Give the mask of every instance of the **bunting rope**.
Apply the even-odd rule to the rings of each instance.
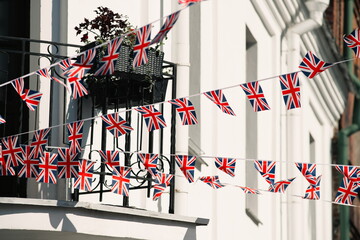
[[[264,159],[250,158],[232,157],[226,156],[222,156],[216,155],[218,156],[198,155],[190,155],[199,158],[206,158],[213,159],[221,157],[219,158],[229,158],[236,159],[242,161],[248,162],[261,161],[269,161],[278,163],[282,163],[290,165],[293,165],[297,163],[304,163],[306,162],[290,161],[284,161],[274,160]],[[314,164],[324,166],[336,167],[337,166],[349,166],[356,167],[360,168],[360,165],[350,165],[322,163],[315,162],[311,164]],[[172,157],[173,156],[174,157],[178,155],[181,155],[181,153],[176,154],[164,153],[162,153],[162,154],[153,152],[149,154],[154,154]],[[124,154],[129,154],[144,153],[146,152],[138,151],[124,151],[120,150],[118,151]],[[46,148],[51,149],[58,149],[63,147],[55,146],[46,146]],[[183,153],[186,155],[189,153]],[[93,150],[96,151],[100,151],[98,150]],[[82,149],[83,151],[86,149]],[[99,161],[94,161],[97,162]]]
[[[107,114],[103,115],[100,115],[73,121],[47,127],[45,128],[47,129],[51,129],[65,126],[68,124],[70,124],[81,121],[88,121],[103,117],[107,115]],[[260,79],[251,81],[246,83],[251,83],[264,81],[278,78],[283,75],[287,75],[285,74],[280,74],[282,75],[278,75],[270,77]],[[245,82],[225,87],[212,90],[209,90],[211,91],[220,90],[225,90],[237,87],[240,87],[240,85],[245,83]],[[16,134],[3,137],[3,138],[8,137],[19,136],[35,132],[41,129],[35,129],[37,130],[33,130]],[[205,93],[210,91],[208,91],[204,91],[204,92],[194,94],[183,97],[179,97],[175,99],[184,98],[190,98],[203,95]],[[174,99],[170,99],[168,100],[167,100],[151,104],[143,105],[140,106],[145,107],[167,103],[171,100],[176,100]],[[342,60],[342,61],[331,63],[334,65],[343,63],[351,61],[353,61],[357,58],[351,58],[353,59]],[[125,113],[133,110],[138,107],[137,105],[137,107],[133,107],[129,109],[126,109],[118,111],[117,113]],[[294,71],[296,72],[286,73],[289,74],[302,72],[300,71]]]

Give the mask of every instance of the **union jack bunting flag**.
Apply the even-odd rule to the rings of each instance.
[[[68,80],[69,83],[72,91],[72,95],[73,99],[75,99],[83,97],[87,95],[88,95],[88,91],[84,85],[84,80],[83,82],[82,78],[74,77],[69,77]]]
[[[142,115],[144,118],[149,132],[155,130],[166,127],[166,123],[164,118],[162,114],[151,105],[149,106],[142,106],[138,108],[135,108],[135,110],[142,114]]]
[[[95,163],[91,161],[83,159],[79,161],[79,168],[78,177],[76,178],[75,179],[73,187],[77,189],[88,191],[91,191],[92,179],[93,175],[93,171]]]
[[[114,39],[108,43],[107,48],[103,57],[102,58],[99,63],[100,65],[99,69],[95,72],[96,77],[97,76],[102,75],[109,75],[113,73],[114,72],[116,63],[118,58],[119,58],[119,54],[122,41],[122,38],[119,37]]]
[[[354,204],[353,203],[354,198],[357,197],[358,193],[360,189],[360,185],[358,184],[354,181],[352,181],[345,177],[343,177],[342,181],[338,189],[337,194],[334,201],[338,203],[350,205]]]
[[[235,176],[235,171],[236,159],[234,158],[226,158],[216,157],[215,160],[215,166],[220,170],[228,174],[233,177]]]
[[[316,164],[306,163],[295,163],[295,164],[299,170],[309,183],[313,185],[316,184]]]
[[[63,74],[67,76],[68,77],[76,77],[80,78],[84,77],[87,72],[92,69],[93,64],[93,60],[96,55],[96,49],[90,49],[81,54],[68,70]]]
[[[320,188],[321,174],[316,180],[316,184],[311,184],[307,189],[305,193],[304,199],[315,200],[319,200],[320,198]]]
[[[353,50],[355,54],[356,58],[360,58],[360,29],[358,28],[356,29],[348,35],[344,35],[344,40],[347,46]]]
[[[60,68],[65,72],[66,71],[71,67],[73,63],[71,58],[69,58],[62,60],[59,64]]]
[[[152,187],[154,188],[153,199],[154,201],[158,200],[167,187],[167,185],[165,184],[157,184]]]
[[[35,110],[39,104],[42,96],[43,94],[39,92],[33,90],[27,89],[25,89],[24,92],[24,100],[27,106],[31,111],[35,111]]]
[[[123,119],[122,119],[118,112],[110,114],[109,114],[101,116],[101,117],[106,128],[109,131],[117,138],[125,134],[129,133],[134,129]]]
[[[267,110],[271,109],[270,108],[266,100],[261,87],[258,82],[259,81],[254,82],[251,82],[239,85],[242,88],[251,104],[255,112]]]
[[[19,167],[18,177],[25,178],[37,178],[39,169],[38,168],[39,160],[33,158],[34,153],[32,153],[36,150],[32,147],[28,145],[23,145],[21,146],[22,150],[22,156],[21,163]]]
[[[178,0],[179,5],[180,4],[184,4],[185,6],[189,6],[197,2],[201,2],[203,0]]]
[[[294,73],[287,74],[279,76],[281,89],[282,89],[282,94],[284,102],[287,107],[288,110],[295,108],[299,108],[301,107],[300,96],[300,83],[299,81],[298,72],[294,72]]]
[[[6,121],[0,114],[0,124],[2,124],[6,123]]]
[[[195,109],[191,101],[186,98],[178,98],[180,99],[169,100],[168,102],[175,106],[176,110],[178,113],[181,119],[183,125],[196,125],[198,122],[196,115]]]
[[[116,166],[113,168],[112,181],[112,185],[111,192],[116,193],[120,195],[127,196],[129,196],[129,188],[130,182],[131,168],[122,166]]]
[[[45,148],[48,143],[48,136],[50,132],[50,131],[49,127],[48,129],[43,129],[36,131],[35,132],[31,143],[30,144],[34,149],[32,158],[38,159],[40,156],[44,156],[44,154]]]
[[[263,161],[256,160],[254,163],[255,168],[265,179],[270,185],[274,185],[275,183],[275,168],[276,162],[268,161]]]
[[[157,172],[158,154],[142,153],[138,153],[138,157],[141,162],[142,162],[144,166],[147,170],[152,176],[152,177],[156,177]]]
[[[24,79],[22,78],[18,78],[11,82],[12,85],[17,93],[18,93],[22,100],[24,100]]]
[[[51,154],[50,152],[46,152],[43,157],[40,157],[38,177],[36,179],[37,182],[49,183],[56,184],[57,182],[57,154]]]
[[[275,185],[270,185],[269,190],[270,192],[279,193],[285,193],[285,192],[287,188],[292,182],[295,178],[289,178],[291,179],[283,180],[279,181],[274,184]]]
[[[71,153],[69,148],[59,148],[58,151],[58,157],[59,155],[57,166],[58,164],[58,178],[76,178],[78,177],[79,167],[79,159],[77,158],[78,154],[73,154]]]
[[[310,78],[310,79],[314,77],[318,74],[333,66],[334,65],[330,63],[326,63],[317,57],[316,57],[310,50],[305,56],[299,66],[300,69],[306,77]]]
[[[175,24],[178,19],[180,15],[180,11],[178,11],[170,15],[166,18],[165,22],[161,28],[159,32],[154,38],[151,42],[151,44],[155,44],[163,41],[163,40]]]
[[[348,179],[352,181],[356,181],[356,182],[360,181],[360,172],[358,168],[354,166],[350,166],[338,165],[334,167],[343,175]]]
[[[222,90],[216,90],[212,91],[206,92],[203,94],[209,99],[216,104],[221,111],[227,114],[234,116],[236,116],[234,112],[231,108],[225,96],[222,92]]]
[[[66,84],[57,78],[51,76],[50,71],[49,69],[45,68],[43,69],[41,69],[37,71],[36,72],[37,75],[44,77],[50,80],[53,80],[64,86],[66,88],[67,88]]]
[[[160,172],[159,171],[156,175],[154,183],[155,182],[157,184],[166,184],[166,186],[170,185],[171,181],[173,177],[173,175],[172,174],[168,174]]]
[[[30,110],[35,111],[35,110],[40,102],[42,95],[42,93],[32,90],[28,89],[24,89],[24,82],[23,78],[19,78],[14,81],[11,82],[12,85],[23,101],[25,101],[25,102],[27,106]]]
[[[120,166],[119,151],[114,151],[108,150],[104,151],[100,150],[98,151],[102,159],[105,163],[106,164],[112,169],[116,166]]]
[[[133,68],[135,68],[144,64],[148,64],[148,49],[150,45],[151,41],[151,24],[149,24],[139,29],[136,33],[136,40],[135,44],[133,48],[134,54]]]
[[[180,155],[176,155],[175,158],[177,164],[180,169],[189,182],[190,183],[194,182],[194,173],[196,157],[194,156]]]
[[[218,176],[203,176],[205,177],[201,177],[200,180],[208,185],[214,189],[218,189],[224,187],[224,185],[220,183]]]
[[[68,134],[68,139],[70,146],[70,153],[74,155],[82,151],[81,146],[83,134],[83,127],[84,121],[77,121],[79,122],[75,122],[67,124]]]
[[[15,171],[9,163],[4,157],[2,153],[2,147],[0,144],[0,176],[15,176]]]
[[[2,154],[5,159],[8,163],[9,166],[17,167],[18,166],[18,162],[21,162],[22,152],[22,148],[19,146],[18,141],[18,137],[16,136],[12,136],[14,137],[10,137],[2,138]]]
[[[245,192],[243,193],[252,194],[260,194],[260,191],[259,190],[247,187],[243,187],[239,186],[239,188],[240,188]]]

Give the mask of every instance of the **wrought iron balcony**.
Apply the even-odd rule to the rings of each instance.
[[[87,131],[87,144],[83,146],[87,154],[81,157],[92,160],[99,160],[98,150],[110,150],[109,146],[120,151],[123,157],[125,166],[132,167],[132,177],[130,190],[142,190],[147,192],[147,197],[150,197],[150,192],[153,184],[153,180],[134,153],[138,151],[153,152],[156,144],[156,150],[159,154],[158,171],[175,174],[175,160],[173,156],[175,152],[175,108],[171,107],[171,124],[167,130],[162,129],[155,133],[149,132],[144,140],[143,123],[139,116],[136,120],[130,111],[131,107],[163,101],[166,93],[166,86],[171,86],[171,99],[176,98],[176,64],[164,61],[161,67],[161,76],[153,76],[155,80],[150,84],[138,84],[139,79],[149,77],[140,72],[126,73],[117,70],[113,76],[123,84],[111,85],[107,81],[113,81],[109,77],[105,78],[105,86],[100,94],[95,94],[75,100],[71,100],[70,104],[77,106],[76,114],[72,117],[78,120],[86,118],[91,118],[84,131]],[[34,66],[34,62],[38,63],[41,59],[45,58],[51,64],[67,58],[65,54],[68,48],[81,49],[79,45],[68,44],[30,39],[0,36],[0,71],[2,75],[1,82],[5,82],[16,77],[19,77],[37,69],[30,69],[30,65]],[[101,134],[97,135],[94,117],[106,114],[110,111],[126,111],[126,120],[136,130],[121,137],[123,139],[113,138],[109,142],[110,136],[105,127],[101,125]],[[95,181],[91,192],[80,192],[75,189],[72,195],[74,201],[81,200],[81,195],[97,194],[100,202],[104,200],[104,194],[110,191],[109,177],[112,171],[106,164],[100,161],[95,172]],[[8,130],[8,124],[0,128],[3,136],[29,131],[37,128],[37,120],[35,115],[34,126],[29,126],[29,116],[27,112],[23,113],[24,107],[19,104],[18,111],[22,116],[8,115],[6,109],[0,109],[7,121],[11,123],[12,131]],[[174,178],[170,186],[169,201],[169,212],[174,213],[174,203],[175,185]],[[17,96],[4,92],[5,99],[4,106],[13,101]],[[26,144],[29,136],[24,134],[20,140],[20,144]],[[129,198],[124,196],[121,206],[129,206]],[[63,124],[75,120],[63,115]],[[52,71],[58,78],[63,78],[56,67]],[[67,138],[64,137],[60,140],[64,146],[68,145]],[[64,125],[61,129],[63,136],[67,135]],[[23,187],[24,183],[20,183],[16,178],[12,180]],[[50,136],[50,142],[58,142],[53,139],[58,136]],[[36,51],[32,49],[40,49],[40,45],[46,52]],[[160,111],[164,112],[164,104],[160,104]],[[52,97],[55,91],[52,86],[50,94]],[[49,114],[53,110],[49,105]],[[64,97],[64,105],[68,104]],[[121,92],[121,94],[112,94],[115,92]],[[9,66],[16,66],[13,70]],[[53,125],[50,119],[49,126]],[[171,154],[165,156],[164,152]],[[99,146],[95,148],[96,142]]]

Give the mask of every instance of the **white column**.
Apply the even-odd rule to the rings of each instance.
[[[189,8],[182,12],[177,22],[173,32],[173,43],[172,49],[174,62],[177,64],[177,86],[176,84],[177,91],[176,93],[177,97],[189,96]],[[188,190],[189,184],[186,178],[176,177],[175,190],[176,190],[175,201],[175,213],[182,215],[188,215],[187,211],[188,207]],[[176,154],[188,154],[188,127],[177,124],[176,127]],[[176,168],[176,175],[183,175],[177,166]],[[179,7],[176,1],[173,6],[174,10]]]

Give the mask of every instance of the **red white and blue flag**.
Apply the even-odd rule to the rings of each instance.
[[[8,164],[9,167],[12,166],[16,168],[18,166],[18,162],[21,162],[22,153],[22,149],[19,145],[18,142],[18,138],[19,137],[15,136],[10,137],[2,138],[2,154],[5,159],[9,165]]]
[[[306,179],[310,184],[315,185],[316,183],[316,164],[306,163],[295,163],[295,164],[299,170]]]
[[[120,195],[127,196],[129,196],[129,188],[130,182],[131,168],[122,166],[116,166],[113,168],[112,181],[112,185],[111,192],[116,193]]]
[[[12,167],[10,163],[10,161],[6,160],[2,153],[2,147],[0,144],[0,176],[15,176],[15,171]]]
[[[78,153],[82,151],[81,146],[83,134],[83,127],[84,121],[77,121],[79,122],[75,122],[67,124],[68,134],[68,139],[70,146],[69,146],[71,154],[73,154],[73,155]]]
[[[18,93],[22,100],[24,100],[25,96],[24,91],[24,79],[22,78],[18,78],[11,82],[11,83],[17,93]]]
[[[178,113],[181,119],[182,123],[182,125],[196,125],[198,122],[196,115],[195,109],[191,101],[186,98],[178,98],[180,99],[169,100],[168,102],[175,106],[176,110]]]
[[[275,183],[275,170],[276,162],[270,161],[265,161],[255,160],[254,163],[255,168],[265,179],[270,185],[274,185]]]
[[[267,102],[263,93],[263,91],[258,81],[254,81],[256,82],[252,82],[241,84],[240,87],[242,88],[251,104],[255,112],[267,110],[271,109],[270,108]]]
[[[239,186],[239,188],[240,188],[245,192],[243,193],[252,194],[260,194],[260,191],[259,190],[247,187],[243,187]]]
[[[116,151],[107,150],[105,151],[100,150],[98,151],[102,159],[102,161],[112,169],[116,166],[120,166],[120,164],[119,151],[114,150]]]
[[[83,97],[87,95],[88,95],[88,91],[84,85],[84,81],[80,78],[76,76],[74,77],[69,77],[68,80],[69,83],[72,91],[72,95],[73,99],[75,99]]]
[[[304,199],[315,200],[319,200],[320,198],[320,190],[321,174],[316,180],[316,184],[312,184],[306,189],[305,196],[303,197]]]
[[[235,172],[236,160],[235,158],[226,158],[216,157],[215,160],[215,166],[220,170],[228,174],[233,177],[235,176]]]
[[[158,200],[167,187],[167,185],[165,184],[157,184],[153,186],[154,190],[153,195],[153,199],[154,201]]]
[[[100,61],[99,63],[100,65],[99,69],[95,72],[96,77],[97,76],[102,75],[111,75],[115,70],[115,66],[120,54],[120,49],[122,41],[122,37],[117,37],[108,43],[107,48],[104,55]]]
[[[142,114],[142,115],[144,118],[149,132],[155,130],[159,129],[164,128],[166,127],[166,123],[164,118],[161,112],[160,112],[152,106],[154,105],[151,105],[147,106],[142,106],[138,108],[135,108],[135,110]]]
[[[31,143],[30,144],[34,149],[33,154],[35,155],[31,156],[36,159],[37,159],[41,156],[44,156],[45,147],[47,146],[48,142],[48,137],[50,132],[50,128],[46,128],[48,129],[43,129],[36,131],[35,132]]]
[[[156,177],[157,173],[158,155],[159,154],[143,153],[138,153],[138,159],[142,162],[144,166],[147,170],[152,176],[152,177]]]
[[[226,97],[225,96],[222,91],[223,90],[215,90],[213,91],[205,92],[204,95],[218,106],[221,111],[227,114],[234,116],[236,116],[234,112],[227,101]]]
[[[78,58],[75,63],[73,63],[71,67],[65,72],[64,73],[65,76],[70,77],[76,77],[80,78],[84,77],[86,73],[88,73],[91,69],[93,65],[93,59],[95,58],[96,54],[96,49],[90,49],[82,53]]]
[[[181,4],[186,5],[184,6],[189,6],[197,2],[200,2],[204,0],[178,0],[178,3]]]
[[[279,76],[281,89],[282,89],[282,94],[284,102],[288,110],[301,107],[301,103],[300,98],[301,94],[300,89],[300,84],[298,75],[298,71],[293,73],[287,74]]]
[[[71,58],[69,58],[62,60],[59,64],[60,68],[65,72],[66,71],[72,66],[73,62]]]
[[[120,114],[116,112],[116,113],[109,114],[101,116],[101,117],[106,128],[109,131],[117,138],[125,134],[129,133],[134,129],[119,115]]]
[[[358,28],[354,30],[348,35],[344,35],[344,41],[348,47],[352,49],[354,51],[356,58],[360,58],[360,29]]]
[[[218,176],[203,176],[205,177],[200,177],[200,180],[208,185],[214,189],[218,189],[224,187],[224,186],[220,181]]]
[[[344,204],[351,205],[353,204],[353,200],[357,197],[360,189],[360,185],[358,184],[354,181],[352,181],[345,177],[343,177],[342,181],[339,187],[334,201],[338,203]]]
[[[19,166],[18,177],[25,178],[37,178],[39,169],[38,167],[39,163],[39,160],[33,158],[34,152],[35,151],[34,147],[27,145],[22,145],[21,147],[23,152],[22,153],[21,166]]]
[[[172,174],[168,174],[160,172],[159,171],[156,175],[155,180],[155,184],[166,184],[166,186],[170,185],[171,181],[173,177],[173,175]]]
[[[196,157],[194,156],[180,155],[176,155],[175,158],[177,164],[180,169],[189,182],[190,183],[194,182],[194,174]]]
[[[327,63],[321,60],[310,51],[305,55],[305,56],[299,66],[300,69],[306,77],[310,78],[310,79],[314,77],[318,74],[324,71],[333,66],[333,64],[331,63]]]
[[[44,77],[50,80],[53,80],[64,86],[66,88],[67,88],[66,84],[57,78],[51,76],[50,71],[49,69],[45,68],[43,69],[41,69],[37,71],[36,72],[37,75]]]
[[[78,154],[73,154],[71,153],[69,148],[59,148],[58,151],[58,178],[76,178],[78,177],[79,167],[79,163]]]
[[[359,182],[360,180],[360,172],[359,168],[358,168],[354,166],[350,166],[338,165],[334,167],[343,175],[348,179],[352,181]]]
[[[39,92],[33,90],[27,89],[25,89],[24,92],[24,96],[23,100],[24,100],[27,106],[31,111],[35,111],[35,110],[39,104],[42,96],[43,94]]]
[[[35,110],[39,104],[42,96],[42,93],[32,90],[28,89],[24,89],[24,82],[23,78],[19,78],[11,82],[12,85],[23,101],[25,101],[25,102],[27,106],[31,111],[35,111]]]
[[[136,39],[135,44],[133,48],[134,54],[133,68],[135,68],[148,63],[148,49],[151,43],[151,24],[145,26],[140,28],[136,33]]]
[[[285,180],[282,180],[275,183],[274,185],[270,185],[270,186],[268,191],[270,192],[279,193],[285,193],[285,192],[287,188],[292,182],[295,178],[296,177]]]
[[[171,181],[173,177],[174,176],[170,174],[166,174],[161,172],[162,173],[157,173],[155,179],[154,184],[153,189],[154,187],[153,198],[154,201],[158,200],[164,191],[170,184]]]
[[[178,11],[170,15],[166,18],[165,22],[161,28],[159,32],[154,38],[151,42],[151,44],[154,44],[162,42],[165,37],[175,24],[178,19],[180,15],[180,11]]]
[[[40,157],[38,177],[36,179],[37,182],[49,183],[56,184],[57,182],[57,154],[51,154],[50,152],[46,152],[43,157]]]
[[[6,123],[6,121],[0,114],[0,124],[2,124]]]
[[[75,179],[73,187],[77,189],[88,191],[91,191],[92,179],[93,175],[93,171],[95,163],[91,161],[83,159],[79,161],[79,168],[78,177],[76,178]]]

